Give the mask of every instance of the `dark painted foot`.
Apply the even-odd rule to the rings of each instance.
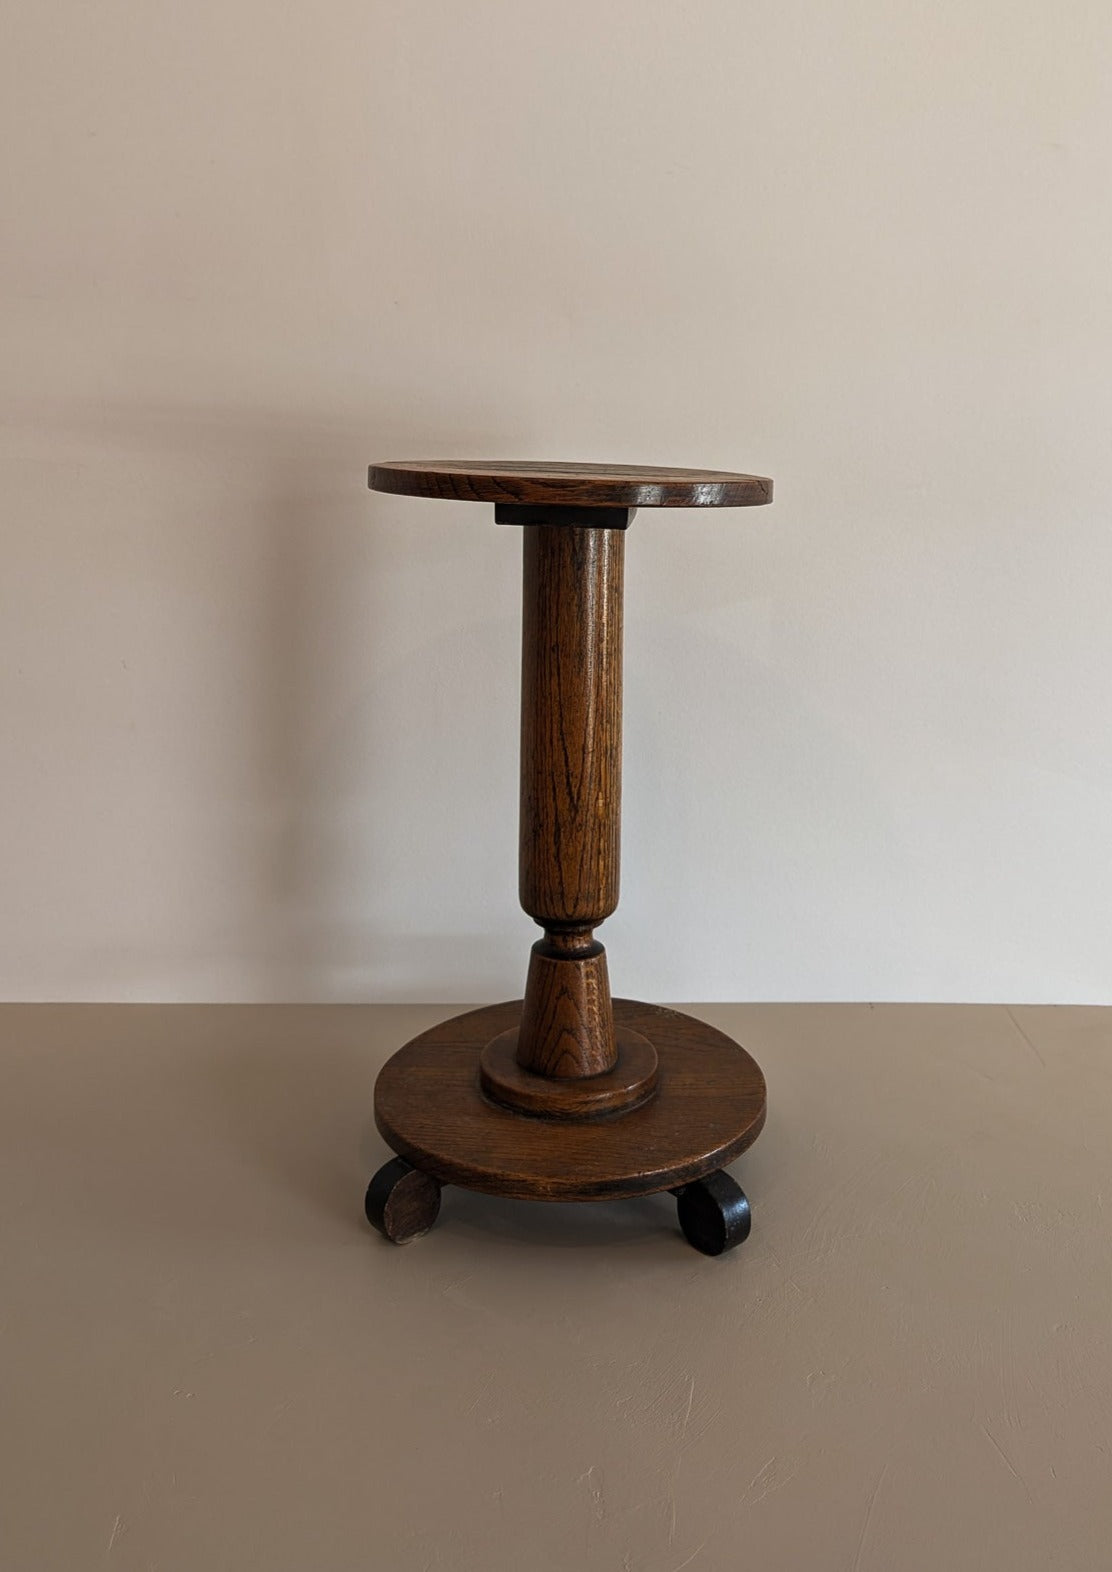
[[[440,1208],[441,1186],[435,1178],[414,1168],[402,1158],[396,1157],[384,1165],[373,1178],[366,1193],[365,1210],[368,1221],[389,1240],[396,1244],[405,1244],[426,1234],[435,1222]]]
[[[673,1191],[678,1199],[678,1217],[684,1235],[694,1248],[707,1255],[716,1256],[734,1248],[748,1237],[751,1226],[751,1213],[748,1199],[736,1181],[723,1171],[716,1171],[703,1179]]]

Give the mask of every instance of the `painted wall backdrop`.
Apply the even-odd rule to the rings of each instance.
[[[532,926],[515,905],[519,538],[479,507],[371,496],[364,469],[373,456],[546,457],[745,468],[776,477],[774,508],[716,515],[641,513],[628,540],[624,905],[605,930],[616,990],[653,998],[1112,1001],[1112,529],[1112,10],[1101,0],[808,4],[795,0],[358,1],[291,4],[12,0],[0,63],[3,494],[0,609],[0,993],[21,999],[484,1000],[519,992]]]

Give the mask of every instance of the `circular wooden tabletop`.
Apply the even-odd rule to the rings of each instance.
[[[686,507],[759,505],[772,501],[772,480],[758,476],[710,470],[593,464],[449,460],[375,463],[369,470],[370,489],[422,497],[531,505],[623,507]]]

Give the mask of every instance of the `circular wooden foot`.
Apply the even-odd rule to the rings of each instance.
[[[765,1120],[766,1090],[761,1069],[744,1049],[710,1025],[662,1007],[615,999],[615,1024],[647,1039],[656,1053],[660,1073],[655,1096],[611,1118],[575,1120],[530,1116],[505,1107],[484,1095],[480,1079],[480,1055],[490,1040],[517,1027],[521,1001],[484,1008],[443,1023],[409,1042],[384,1065],[375,1088],[375,1122],[389,1145],[413,1165],[437,1180],[490,1194],[536,1200],[597,1200],[649,1194],[688,1185],[728,1165],[757,1138]]]
[[[394,1244],[405,1244],[427,1233],[435,1222],[440,1208],[441,1186],[436,1178],[413,1167],[401,1157],[396,1157],[384,1165],[375,1175],[366,1191],[365,1210],[368,1222]]]
[[[716,1256],[734,1248],[748,1237],[751,1227],[751,1212],[748,1200],[740,1186],[728,1174],[718,1171],[676,1190],[679,1221],[685,1237],[695,1249],[706,1255]]]

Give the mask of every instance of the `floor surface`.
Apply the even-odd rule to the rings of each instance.
[[[373,1236],[360,1216],[363,1186],[386,1153],[368,1118],[374,1073],[388,1053],[449,1008],[4,1006],[0,1011],[0,1566],[20,1572],[702,1572],[1042,1572],[1112,1565],[1112,1010],[864,1006],[707,1006],[694,1011],[740,1038],[764,1065],[771,1090],[768,1128],[734,1170],[754,1203],[754,1234],[733,1256],[708,1260],[683,1243],[671,1197],[580,1207],[496,1201],[449,1189],[436,1231],[402,1250]]]

